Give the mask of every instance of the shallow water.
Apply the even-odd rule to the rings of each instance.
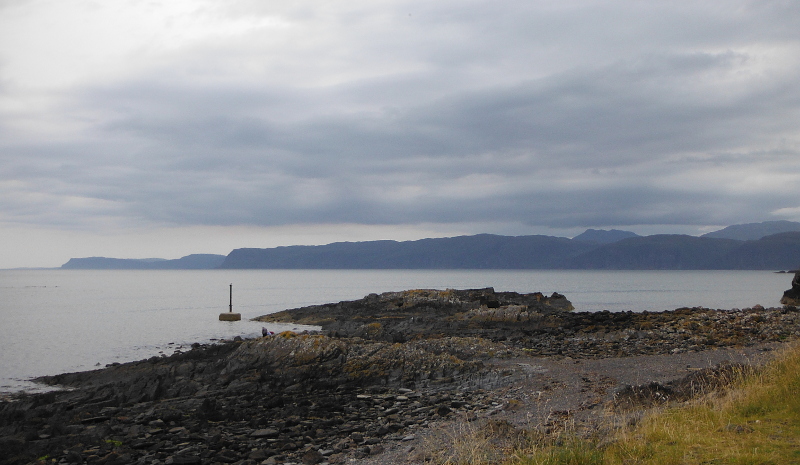
[[[252,337],[259,335],[262,325],[248,319],[288,308],[360,298],[368,294],[416,288],[478,288],[491,286],[500,291],[564,293],[578,311],[657,311],[682,307],[742,308],[755,305],[778,306],[782,292],[790,287],[792,275],[758,271],[540,271],[432,270],[173,270],[156,271],[32,270],[0,270],[0,393],[42,388],[25,380],[37,376],[97,368],[113,362],[125,362],[173,352],[194,342],[204,343],[237,336]],[[230,283],[233,287],[233,310],[242,314],[241,322],[218,322],[218,313],[228,311]],[[290,326],[270,326],[272,330],[294,329]]]

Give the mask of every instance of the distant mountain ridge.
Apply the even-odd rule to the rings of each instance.
[[[797,268],[800,263],[800,231],[767,236],[755,241],[743,241],[683,235],[656,235],[627,239],[611,244],[605,245],[578,257],[571,261],[568,268],[579,269],[649,270],[785,270]]]
[[[662,270],[718,269],[722,259],[742,245],[741,241],[707,238],[684,235],[655,235],[627,239],[599,247],[572,260],[568,267],[575,269],[620,269],[643,270],[647,269]]]
[[[633,237],[641,237],[637,234],[632,232],[613,229],[611,230],[604,230],[588,229],[583,233],[574,237],[573,240],[592,242],[607,244],[617,242],[621,240]]]
[[[795,232],[800,231],[800,222],[796,222],[781,220],[779,221],[769,221],[758,223],[753,223],[733,225],[727,227],[720,230],[705,234],[700,237],[731,239],[746,241],[747,240],[757,240],[771,235],[788,232]]]
[[[214,269],[218,267],[222,264],[226,257],[225,255],[205,254],[193,254],[177,259],[124,259],[100,257],[71,258],[68,262],[61,266],[62,269],[84,269],[107,270],[120,270],[124,269],[135,270],[178,270],[201,269]]]
[[[637,236],[606,244],[548,236],[509,236],[483,235],[401,242],[385,241],[350,243],[336,243],[318,246],[295,246],[264,249],[237,249],[231,252],[220,267],[226,269],[513,269],[596,269],[619,270],[718,270],[731,269],[754,270],[777,270],[796,269],[800,263],[800,232],[789,232],[765,237],[755,241],[744,241],[682,235]]]
[[[325,245],[235,249],[227,255],[195,254],[175,260],[151,259],[119,259],[99,257],[74,258],[62,265],[63,269],[373,269],[595,269],[618,270],[787,270],[800,268],[800,231],[783,232],[759,237],[753,241],[711,236],[716,233],[758,235],[757,231],[793,227],[793,222],[766,222],[732,229],[728,228],[699,237],[686,235],[662,235],[640,236],[628,231],[588,230],[573,239],[543,235],[505,236],[486,234],[398,242],[389,240],[358,242],[338,242]]]
[[[593,249],[596,245],[566,238],[549,236],[505,236],[480,234],[473,236],[464,236],[399,242],[394,241],[345,242],[316,246],[293,246],[264,249],[237,249],[231,252],[220,267],[224,269],[249,268],[276,269],[499,269],[550,269],[563,267],[564,261]]]

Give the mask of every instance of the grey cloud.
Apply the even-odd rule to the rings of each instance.
[[[541,3],[499,5],[477,2],[460,5],[410,2],[396,5],[392,15],[367,9],[337,21],[354,24],[347,37],[349,48],[329,51],[351,62],[353,77],[325,85],[303,86],[280,80],[263,83],[189,80],[181,70],[79,89],[62,110],[97,122],[71,144],[44,144],[33,140],[1,148],[12,156],[0,162],[3,178],[27,179],[39,191],[54,195],[77,195],[106,201],[96,211],[167,224],[268,225],[347,222],[367,224],[509,222],[565,228],[652,224],[720,224],[767,219],[764,212],[797,205],[798,191],[769,190],[748,196],[733,195],[728,180],[710,175],[702,189],[681,185],[664,186],[668,177],[679,178],[715,164],[737,171],[796,172],[800,93],[794,70],[770,73],[752,63],[771,41],[798,46],[797,19],[800,13],[793,3],[702,4],[622,3],[543,7]],[[45,202],[25,214],[47,223],[56,205]],[[234,59],[208,50],[208,72]],[[301,63],[286,74],[305,72],[315,66],[300,52]],[[364,68],[387,66],[387,73],[358,73],[362,64],[356,57],[363,56]],[[2,208],[6,215],[21,215],[26,203]],[[205,55],[198,51],[188,59],[194,64]],[[779,139],[788,139],[783,150],[774,149]],[[383,13],[385,23],[371,22]]]

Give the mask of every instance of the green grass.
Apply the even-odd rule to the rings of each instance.
[[[800,346],[794,345],[779,356],[776,360],[754,373],[743,375],[724,391],[710,393],[683,406],[664,410],[650,415],[634,428],[616,432],[617,436],[606,442],[607,446],[600,447],[594,442],[575,439],[520,451],[505,463],[516,465],[634,465],[731,464],[735,465],[764,464],[800,464]]]

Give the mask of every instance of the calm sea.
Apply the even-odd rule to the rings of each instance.
[[[790,287],[792,275],[760,271],[552,271],[305,270],[106,271],[56,270],[5,270],[0,274],[0,393],[43,389],[27,380],[35,376],[93,369],[110,363],[137,360],[186,348],[190,343],[260,335],[261,324],[246,319],[290,308],[360,298],[368,294],[417,288],[478,288],[491,286],[500,291],[564,293],[578,311],[657,311],[682,307],[741,308],[755,305],[778,306],[782,292]],[[233,310],[242,314],[242,322],[220,323],[217,314],[228,310],[230,283],[233,287]],[[289,326],[271,326],[273,330],[293,329]]]

